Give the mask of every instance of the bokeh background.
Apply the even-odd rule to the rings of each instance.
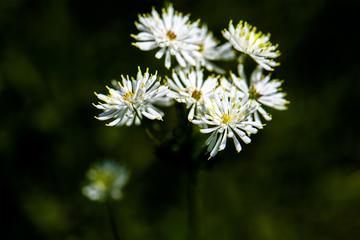
[[[98,112],[91,104],[96,101],[93,91],[106,92],[105,85],[122,74],[136,74],[137,66],[148,67],[165,75],[162,61],[155,60],[153,52],[142,52],[131,45],[130,33],[136,33],[134,23],[138,13],[149,12],[152,6],[161,7],[165,2],[146,0],[117,1],[53,0],[0,0],[0,156],[1,208],[1,239],[52,239],[72,240],[113,239],[104,205],[88,201],[81,193],[85,171],[95,162],[112,159],[124,164],[131,170],[131,178],[124,191],[125,199],[115,204],[114,209],[121,238],[127,240],[178,240],[186,238],[187,205],[184,167],[150,138],[141,127],[121,128],[110,128],[93,118]],[[284,112],[273,112],[273,121],[262,131],[253,138],[253,142],[237,155],[232,147],[209,162],[199,175],[198,199],[199,205],[199,223],[202,239],[285,240],[347,240],[358,239],[360,235],[360,180],[359,77],[358,3],[350,0],[173,0],[175,8],[186,13],[191,13],[193,19],[201,18],[221,38],[220,31],[227,26],[229,20],[247,20],[265,32],[272,32],[272,42],[280,44],[282,65],[272,75],[285,80],[284,87],[291,102],[289,110]],[[159,126],[170,131],[176,121],[170,108],[167,120]]]

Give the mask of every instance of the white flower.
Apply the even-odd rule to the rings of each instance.
[[[237,50],[250,56],[260,65],[265,69],[272,72],[274,66],[275,67],[279,65],[274,59],[280,56],[280,52],[277,49],[278,45],[273,45],[270,41],[270,34],[266,35],[259,31],[257,29],[246,22],[240,21],[235,28],[230,20],[229,27],[223,31],[223,35],[233,46]]]
[[[114,88],[108,88],[109,93],[108,95],[98,94],[95,93],[98,98],[105,103],[98,103],[95,107],[104,111],[96,118],[103,121],[111,119],[113,120],[107,126],[118,126],[125,125],[129,126],[133,124],[140,125],[143,116],[152,120],[156,119],[161,121],[164,113],[153,105],[156,104],[160,104],[164,105],[170,101],[167,95],[169,91],[166,86],[162,86],[157,78],[157,74],[152,75],[148,73],[148,68],[143,75],[139,67],[136,79],[130,79],[129,76],[121,76],[122,80],[121,82],[113,81]]]
[[[257,66],[251,75],[249,85],[246,76],[244,72],[244,66],[240,63],[238,67],[239,77],[232,73],[230,74],[231,80],[231,84],[227,79],[223,78],[221,80],[221,85],[228,89],[235,87],[242,93],[242,97],[247,98],[251,101],[254,101],[260,104],[259,106],[252,116],[255,121],[261,124],[262,123],[259,115],[261,115],[265,120],[270,121],[272,116],[262,107],[265,106],[270,107],[279,110],[286,110],[289,102],[285,98],[286,94],[282,92],[280,86],[282,85],[282,81],[275,79],[271,79],[271,74],[264,75],[261,67]]]
[[[211,71],[215,71],[219,73],[223,73],[225,72],[211,61],[225,61],[234,59],[235,55],[232,49],[232,45],[230,43],[226,43],[219,46],[219,41],[215,38],[211,32],[209,32],[207,27],[203,26],[201,29],[201,38],[200,49],[201,57],[199,61],[201,66],[204,66],[207,70]]]
[[[188,116],[188,120],[191,121],[196,114],[200,111],[202,111],[204,101],[214,90],[216,88],[218,79],[214,76],[210,76],[204,80],[203,70],[189,69],[184,71],[173,71],[172,78],[168,78],[168,84],[170,88],[170,92],[169,96],[173,98],[177,101],[186,104],[186,107],[190,109]]]
[[[200,36],[199,31],[198,22],[189,22],[189,15],[184,16],[180,13],[174,10],[174,8],[170,4],[167,9],[163,9],[161,17],[155,9],[152,10],[151,14],[139,15],[139,22],[135,22],[137,29],[141,32],[136,35],[131,35],[137,42],[132,44],[140,49],[146,51],[152,50],[157,48],[161,48],[156,53],[155,57],[159,59],[165,55],[165,64],[166,68],[171,68],[171,56],[175,56],[176,59],[180,66],[185,67],[189,65],[196,65],[197,63],[196,59],[200,56],[199,51]]]
[[[129,175],[127,169],[123,167],[112,161],[107,161],[96,165],[89,169],[86,175],[89,182],[88,185],[84,186],[82,190],[83,194],[91,200],[96,201],[104,201],[109,199],[118,200],[122,198],[122,189],[128,181]]]
[[[217,152],[226,148],[227,138],[232,138],[237,152],[240,152],[242,148],[240,142],[241,139],[244,143],[250,143],[251,141],[248,135],[257,133],[259,127],[259,124],[251,120],[249,116],[257,109],[258,105],[256,102],[249,101],[245,98],[241,98],[240,93],[235,89],[229,92],[220,87],[219,87],[216,92],[206,103],[206,108],[205,113],[197,117],[193,121],[194,124],[200,125],[200,133],[211,133],[210,137],[205,141],[208,146],[207,151],[210,152],[210,158],[215,156]]]

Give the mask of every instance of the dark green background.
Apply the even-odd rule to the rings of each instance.
[[[152,6],[162,7],[163,1],[139,0],[124,1],[46,0],[0,0],[0,134],[1,226],[0,239],[59,239],[66,240],[95,239],[108,240],[112,238],[104,205],[87,201],[81,194],[85,171],[94,162],[110,158],[126,164],[133,174],[125,190],[125,198],[114,206],[121,238],[127,240],[180,240],[186,237],[186,206],[184,166],[152,141],[141,127],[123,128],[110,128],[93,118],[98,112],[91,104],[97,101],[93,91],[105,92],[105,85],[122,74],[135,74],[138,66],[158,69],[161,75],[166,74],[162,61],[154,60],[154,52],[143,52],[131,46],[130,33],[137,33],[134,24],[138,13],[149,12]],[[203,20],[221,38],[220,31],[227,26],[229,20],[247,20],[265,32],[272,32],[272,42],[280,44],[282,65],[274,72],[274,77],[285,79],[284,88],[291,102],[289,110],[284,112],[273,112],[273,121],[262,131],[253,138],[253,142],[237,155],[232,146],[210,161],[199,177],[198,200],[200,204],[200,226],[203,239],[284,240],[352,240],[360,237],[360,188],[359,91],[359,72],[358,1],[292,0],[174,0],[175,8]],[[172,109],[167,110],[168,116],[160,126],[172,132],[177,122]]]

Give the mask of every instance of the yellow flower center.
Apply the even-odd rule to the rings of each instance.
[[[226,114],[223,114],[222,118],[220,119],[222,119],[222,123],[225,124],[226,124],[230,123],[232,119],[230,115]]]
[[[191,97],[197,101],[201,99],[202,95],[202,92],[198,90],[194,90],[192,93]]]
[[[127,92],[122,96],[125,101],[129,101],[129,97],[130,99],[133,95],[133,93],[129,91]]]
[[[168,31],[166,35],[167,36],[169,40],[173,40],[177,38],[175,37],[177,37],[175,33],[171,31]]]
[[[204,44],[202,43],[200,44],[199,45],[199,52],[201,52],[202,53],[205,49]]]
[[[261,96],[257,91],[254,85],[252,85],[249,89],[249,99],[256,100]]]
[[[106,190],[112,185],[115,180],[115,176],[114,175],[109,173],[105,171],[99,171],[96,176],[95,181],[94,183],[96,187],[102,190]]]

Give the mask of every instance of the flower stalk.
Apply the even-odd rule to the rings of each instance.
[[[118,232],[117,223],[114,214],[114,210],[113,212],[112,206],[110,201],[106,201],[105,206],[106,204],[106,209],[109,221],[109,222],[111,229],[114,240],[120,240],[119,234]]]
[[[188,210],[187,219],[187,239],[190,240],[199,240],[200,238],[199,225],[200,225],[199,218],[199,213],[198,190],[198,176],[199,170],[198,168],[193,166],[192,168],[190,165],[187,174],[187,206]]]

